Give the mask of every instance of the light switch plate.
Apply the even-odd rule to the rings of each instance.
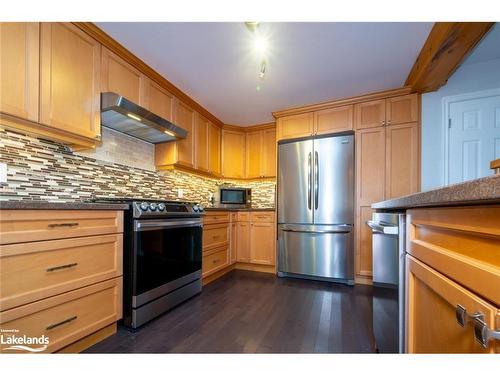
[[[0,163],[0,184],[6,184],[7,182],[7,164],[3,163]]]

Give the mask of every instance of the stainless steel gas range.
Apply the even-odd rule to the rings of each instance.
[[[118,201],[129,204],[131,208],[124,214],[124,278],[123,325],[136,328],[193,296],[201,292],[202,244],[202,220],[203,208],[196,204],[185,202],[141,200],[131,199],[99,199],[95,201]]]

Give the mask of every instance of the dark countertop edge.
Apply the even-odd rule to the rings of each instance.
[[[382,210],[398,210],[416,208],[443,207],[473,205],[483,205],[500,203],[500,174],[490,176],[434,189],[375,203],[371,205],[371,209]]]
[[[115,210],[120,211],[129,209],[129,205],[117,203],[108,203],[64,202],[58,202],[26,201],[19,201],[0,201],[0,210]]]
[[[240,211],[274,211],[277,209],[273,208],[239,208],[241,209],[233,208],[224,208],[208,207],[204,207],[205,211],[231,211],[235,212]]]

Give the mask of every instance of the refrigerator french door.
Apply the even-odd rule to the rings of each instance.
[[[350,284],[354,284],[354,248],[353,243],[354,203],[354,136],[352,132],[330,136],[318,137],[287,141],[279,141],[278,146],[278,275],[346,282]]]

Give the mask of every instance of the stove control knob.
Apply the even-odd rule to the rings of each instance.
[[[198,212],[199,210],[199,205],[196,204],[192,206],[192,208],[194,212]]]
[[[151,211],[156,211],[158,207],[156,203],[150,203],[149,207]]]
[[[204,210],[204,209],[201,205],[199,206],[198,207],[199,212],[203,212]]]
[[[147,211],[149,206],[150,205],[146,202],[142,202],[140,205],[140,209],[143,211]]]
[[[166,207],[164,203],[159,203],[158,206],[158,210],[160,211],[164,211]]]

